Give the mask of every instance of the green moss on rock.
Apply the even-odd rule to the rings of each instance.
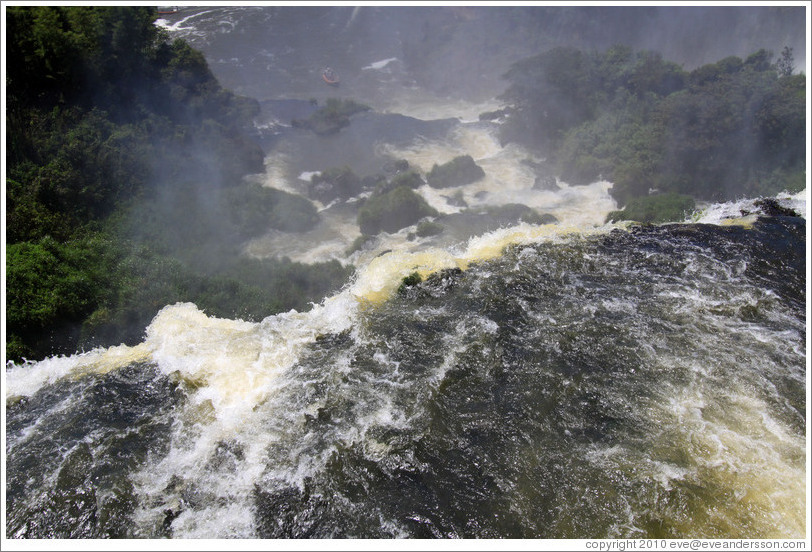
[[[386,193],[399,187],[404,186],[412,189],[416,189],[422,186],[425,182],[421,176],[414,170],[407,170],[406,172],[402,172],[397,174],[388,181],[385,180],[377,185],[376,194],[381,194]]]
[[[484,170],[478,166],[470,155],[465,155],[456,157],[451,161],[442,165],[435,164],[431,170],[427,175],[427,180],[430,186],[437,188],[443,188],[464,185],[472,183],[484,178],[485,174]]]
[[[308,200],[302,196],[293,194],[276,189],[264,187],[258,184],[251,184],[229,189],[228,200],[232,219],[241,233],[246,236],[255,236],[261,234],[271,228],[288,232],[304,232],[313,228],[320,220],[316,207]]]
[[[348,199],[357,195],[363,190],[364,182],[348,166],[331,168],[313,176],[308,187],[308,196],[312,199],[319,201],[326,204],[336,199]]]
[[[417,225],[416,234],[419,237],[427,237],[437,235],[444,231],[444,226],[435,222],[427,221],[422,221]]]
[[[345,252],[347,256],[351,255],[357,251],[364,249],[369,243],[374,242],[376,238],[374,236],[362,234],[355,239]]]
[[[329,98],[325,106],[319,109],[307,119],[295,119],[291,122],[294,127],[306,128],[320,135],[328,135],[336,133],[346,126],[350,124],[350,117],[357,113],[370,110],[369,106],[354,101],[350,99],[343,99]]]
[[[427,204],[423,198],[407,186],[401,186],[386,193],[370,198],[359,211],[357,220],[362,233],[366,235],[373,235],[383,231],[393,233],[403,228],[411,225],[428,216],[438,216],[438,212]]]
[[[406,292],[411,288],[421,283],[423,280],[419,273],[416,271],[405,277],[404,277],[398,289],[398,293],[402,294]]]

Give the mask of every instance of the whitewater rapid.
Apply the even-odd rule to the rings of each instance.
[[[557,181],[557,190],[533,190],[536,176],[525,161],[545,162],[519,146],[498,144],[493,125],[478,123],[477,114],[498,106],[403,95],[375,107],[425,120],[454,117],[461,121],[443,138],[379,144],[379,154],[407,161],[422,172],[467,153],[486,171],[484,180],[456,189],[419,188],[416,192],[443,215],[461,211],[448,197],[458,193],[471,208],[520,203],[555,217],[557,224],[512,224],[455,242],[410,238],[413,227],[380,236],[372,247],[348,255],[347,248],[360,233],[353,215],[321,205],[322,224],[303,236],[272,232],[246,245],[245,253],[258,257],[283,256],[305,262],[336,260],[356,266],[356,273],[341,291],[306,310],[280,313],[258,322],[217,318],[188,302],[164,306],[145,330],[143,342],[6,366],[8,530],[12,538],[523,538],[712,537],[803,538],[806,534],[806,359],[805,276],[798,267],[807,210],[807,192],[779,195],[777,201],[801,217],[760,220],[756,198],[702,206],[680,223],[652,226],[604,222],[608,212],[617,208],[605,180],[580,187]],[[311,169],[292,168],[285,153],[271,152],[258,182],[300,194]],[[371,75],[399,70],[397,58],[375,55],[361,69]],[[164,26],[171,32],[195,33],[194,19],[205,11]],[[422,284],[403,282],[416,272]]]
[[[745,239],[760,227],[741,212],[755,212],[756,204],[745,201],[709,207],[695,216],[706,222],[654,227],[644,232],[621,224],[588,227],[520,224],[471,238],[463,250],[391,251],[371,259],[341,292],[304,312],[281,313],[256,323],[210,317],[190,303],[168,305],[153,319],[142,343],[6,367],[6,404],[13,414],[8,453],[15,461],[47,434],[71,432],[63,413],[79,408],[96,420],[102,403],[87,410],[88,391],[143,371],[159,405],[154,414],[132,405],[143,419],[167,428],[164,434],[103,425],[43,462],[43,483],[79,461],[102,462],[111,443],[130,432],[165,443],[116,476],[132,487],[131,537],[151,537],[169,532],[175,539],[279,536],[308,527],[291,520],[280,535],[268,523],[278,508],[299,510],[306,520],[319,511],[312,486],[341,484],[326,520],[362,514],[365,521],[346,536],[414,536],[415,529],[372,495],[346,502],[356,474],[330,475],[337,458],[351,450],[382,468],[418,462],[413,447],[430,437],[441,449],[479,427],[461,402],[438,434],[421,429],[442,402],[463,400],[447,394],[461,384],[478,401],[492,401],[485,390],[513,372],[536,383],[498,393],[543,393],[528,403],[517,394],[507,403],[493,403],[494,417],[507,406],[536,409],[547,401],[543,389],[574,401],[560,404],[562,418],[536,437],[509,445],[510,457],[494,449],[503,437],[478,442],[469,452],[501,473],[498,494],[511,503],[526,531],[568,535],[565,520],[579,515],[577,500],[545,531],[533,509],[545,492],[530,478],[535,461],[549,462],[553,442],[573,471],[556,484],[583,493],[593,484],[604,494],[617,485],[608,511],[590,500],[583,504],[598,525],[573,525],[609,537],[651,534],[643,519],[663,514],[673,535],[797,537],[804,528],[804,441],[796,385],[803,389],[804,323],[783,308],[781,295],[747,276],[753,262],[715,239]],[[475,476],[464,465],[444,464],[432,455],[425,470],[452,469],[454,482]],[[403,291],[403,277],[417,272],[429,287]],[[15,414],[40,404],[46,409],[25,423]],[[40,509],[36,492],[14,508]],[[802,211],[804,194],[778,199]],[[315,534],[341,536],[343,529],[328,524]],[[449,524],[459,513],[453,509],[434,513]],[[665,499],[666,509],[657,514],[646,511]],[[67,394],[51,406],[49,402],[62,388]],[[638,483],[650,487],[636,496]],[[598,474],[615,474],[602,483]],[[466,497],[471,489],[454,487]]]

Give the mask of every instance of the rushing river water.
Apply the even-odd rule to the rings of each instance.
[[[210,318],[189,303],[167,306],[148,327],[145,342],[11,368],[7,373],[8,528],[10,536],[263,537],[803,537],[805,528],[805,257],[805,218],[764,217],[735,226],[700,223],[568,232],[524,225],[475,238],[459,255],[443,250],[384,254],[367,265],[344,291],[303,313],[289,312],[255,323]],[[401,278],[416,270],[427,278],[420,284],[400,286]]]
[[[374,248],[349,256],[342,252],[358,233],[351,219],[324,206],[322,225],[309,236],[270,235],[245,245],[247,255],[284,255],[307,261],[335,258],[357,265],[356,275],[340,292],[307,311],[282,313],[257,323],[209,317],[192,304],[167,305],[146,329],[144,342],[6,367],[7,532],[9,537],[252,538],[391,538],[395,537],[530,538],[707,537],[805,538],[806,530],[806,193],[779,196],[777,203],[798,216],[763,211],[763,204],[749,200],[708,206],[685,223],[649,226],[602,223],[614,205],[607,183],[534,191],[527,151],[495,142],[492,125],[465,121],[466,102],[425,104],[420,96],[403,127],[406,134],[374,141],[375,116],[352,131],[375,156],[403,158],[423,170],[465,152],[473,156],[489,176],[461,193],[469,204],[521,203],[557,217],[557,224],[512,226],[421,240],[407,239],[407,232],[383,236]],[[303,172],[323,170],[313,137],[292,133],[269,139],[267,173],[252,177],[272,186],[300,192]],[[238,11],[214,12],[204,25],[181,13],[164,25],[211,46],[214,29],[239,26]],[[359,61],[361,74],[395,68],[398,52],[381,51],[376,59]],[[443,214],[460,210],[426,186],[418,191]],[[309,85],[294,79],[293,88],[304,95]],[[453,122],[426,127],[446,116]],[[286,51],[266,50],[269,59]]]

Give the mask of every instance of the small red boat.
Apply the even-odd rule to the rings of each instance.
[[[332,69],[328,67],[323,70],[322,75],[323,80],[329,85],[336,86],[339,84],[340,80],[338,74]]]

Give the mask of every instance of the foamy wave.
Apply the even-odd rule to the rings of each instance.
[[[89,374],[103,374],[132,363],[142,361],[147,358],[148,350],[142,345],[131,347],[122,345],[105,348],[100,348],[84,353],[75,354],[69,357],[51,357],[35,363],[26,362],[20,365],[11,364],[6,370],[6,398],[22,397],[31,396],[47,385],[50,385],[65,377],[77,377]]]
[[[167,19],[160,18],[155,21],[155,25],[156,25],[170,32],[193,31],[197,29],[192,25],[185,25],[187,22],[199,17],[217,11],[215,10],[207,10],[205,11],[192,14],[181,19],[174,23],[170,23]]]
[[[731,224],[749,224],[755,221],[762,208],[755,204],[760,198],[746,198],[733,201],[711,204],[698,209],[696,213],[686,221],[691,222],[722,225]],[[780,206],[791,209],[804,218],[806,218],[807,208],[807,190],[793,194],[785,193],[778,194],[775,198]]]

